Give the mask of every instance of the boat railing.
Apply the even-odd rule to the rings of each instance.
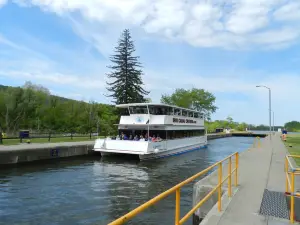
[[[168,196],[175,193],[176,198],[175,201],[175,225],[180,225],[184,223],[192,216],[194,212],[204,204],[215,192],[218,192],[218,210],[221,211],[222,203],[222,184],[228,180],[228,196],[231,197],[232,195],[232,177],[234,173],[234,186],[238,186],[238,177],[239,157],[239,153],[237,152],[233,154],[214,164],[200,172],[190,177],[184,181],[176,185],[164,192],[160,194],[126,214],[114,221],[108,224],[111,225],[118,225],[123,224],[136,216],[140,213],[147,209]],[[200,201],[187,213],[184,217],[180,218],[180,198],[181,188],[187,184],[188,184],[196,179],[212,170],[218,166],[218,184]],[[222,170],[224,162],[228,162],[228,172],[227,176],[223,179],[223,174]],[[232,165],[235,158],[235,167],[236,168],[232,169]]]
[[[295,198],[300,198],[300,192],[297,192],[295,189],[295,176],[300,175],[300,167],[296,167],[291,161],[291,158],[296,158],[300,159],[300,156],[298,155],[287,155],[285,159],[285,164],[286,184],[286,194],[290,196],[290,222],[293,223],[294,223],[295,219]]]

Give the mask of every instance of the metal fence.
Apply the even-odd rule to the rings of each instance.
[[[285,160],[285,164],[286,182],[286,194],[289,195],[290,195],[290,222],[293,223],[294,223],[295,219],[295,198],[300,198],[300,192],[297,192],[295,189],[295,176],[300,175],[300,167],[296,168],[293,164],[290,159],[293,158],[300,158],[300,156],[298,155],[287,155]]]
[[[15,141],[22,143],[25,142],[29,142],[34,139],[46,139],[45,141],[51,142],[52,139],[62,138],[67,141],[70,140],[75,140],[80,138],[84,138],[91,139],[98,137],[98,133],[94,132],[86,133],[71,133],[73,132],[67,133],[56,133],[52,132],[44,133],[30,133],[29,131],[28,135],[22,135],[20,131],[19,135],[7,135],[3,133],[0,136],[0,144],[3,144]]]
[[[175,193],[176,198],[175,203],[175,225],[180,225],[186,222],[188,218],[192,216],[194,212],[204,204],[215,192],[218,192],[218,210],[220,211],[222,210],[221,205],[222,190],[222,186],[228,179],[228,196],[231,197],[232,195],[232,176],[234,176],[234,186],[238,186],[238,167],[239,153],[237,152],[216,163],[202,171],[189,178],[157,196],[145,203],[123,216],[116,220],[110,223],[109,225],[118,225],[123,224],[153,205],[158,202],[170,195]],[[180,218],[180,191],[182,187],[198,178],[203,175],[207,173],[217,167],[218,169],[218,184],[199,202],[182,218]],[[222,170],[224,161],[228,161],[228,173],[224,180]],[[235,168],[232,169],[232,163],[235,158]]]

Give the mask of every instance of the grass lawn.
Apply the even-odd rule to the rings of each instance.
[[[287,148],[290,153],[290,154],[295,155],[299,155],[300,157],[300,135],[298,134],[288,134],[287,137],[286,142],[284,142]],[[297,164],[300,166],[300,158],[294,158]],[[289,146],[291,145],[292,147]]]
[[[85,137],[73,137],[73,139],[70,138],[72,137],[62,137],[52,138],[51,137],[50,142],[48,142],[48,138],[34,138],[30,139],[31,143],[51,143],[67,142],[71,142],[86,141],[95,140],[97,137],[92,136],[92,138],[91,140],[89,136]],[[20,139],[4,139],[3,141],[3,145],[15,145],[20,144]],[[23,139],[23,143],[26,143],[27,141],[27,139]]]

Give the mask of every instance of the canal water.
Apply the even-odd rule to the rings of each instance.
[[[71,158],[59,161],[47,161],[24,165],[12,168],[0,168],[0,224],[28,224],[32,225],[39,224],[106,224],[183,180],[236,151],[240,152],[249,148],[253,142],[253,138],[247,137],[231,137],[222,139],[210,140],[207,148],[177,156],[151,161],[140,162],[131,158],[101,158],[97,156],[89,157]],[[172,195],[149,209],[127,224],[174,224],[174,208],[175,196]],[[192,200],[192,184],[182,189],[181,194],[181,215],[185,214],[191,208]],[[191,220],[185,224],[192,224]]]

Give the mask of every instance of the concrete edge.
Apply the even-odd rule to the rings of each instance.
[[[217,225],[221,219],[225,211],[229,205],[236,193],[238,192],[239,188],[234,187],[233,189],[232,187],[232,195],[230,198],[228,195],[228,189],[224,189],[223,187],[223,190],[226,190],[222,196],[221,200],[222,202],[222,209],[220,213],[218,210],[218,201],[201,222],[200,224],[203,225]]]
[[[281,222],[285,224],[290,224],[290,220],[276,217],[270,216],[266,217],[268,218],[268,224],[272,225],[270,224],[272,224],[272,221],[276,221]],[[300,225],[300,223],[296,221],[295,220],[293,224],[298,225]],[[262,216],[259,214],[258,214],[258,215]]]

